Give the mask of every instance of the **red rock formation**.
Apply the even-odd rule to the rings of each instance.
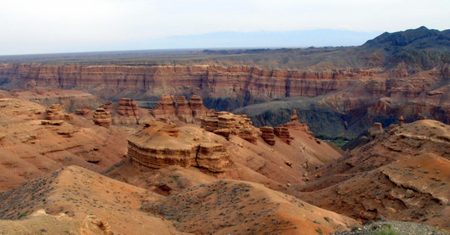
[[[440,227],[449,230],[448,217],[448,205],[449,191],[448,184],[450,177],[450,126],[433,120],[421,120],[415,122],[393,127],[377,138],[350,151],[346,157],[318,170],[315,174],[320,175],[319,179],[313,181],[301,197],[315,205],[367,221],[382,217],[391,220],[414,221]],[[381,131],[381,125],[377,124],[376,130]]]
[[[176,109],[174,101],[172,96],[164,95],[165,96],[161,96],[160,100],[156,106],[155,108],[154,108],[150,111],[153,116],[159,118],[168,118],[172,117],[176,115]]]
[[[193,120],[192,110],[190,108],[187,101],[184,96],[177,96],[175,97],[176,109],[176,116],[180,119],[185,122],[192,122]]]
[[[144,117],[149,116],[138,107],[137,102],[130,98],[121,98],[116,106],[114,104],[115,110],[113,110],[113,106],[111,103],[110,107],[106,107],[105,106],[106,110],[110,111],[113,117],[113,122],[114,124],[123,125],[133,125],[140,124],[141,120],[145,122],[146,118]]]
[[[110,112],[107,111],[103,108],[97,108],[93,115],[93,120],[95,124],[101,126],[105,127],[109,127],[112,123],[112,118]]]
[[[64,113],[63,111],[63,107],[59,104],[54,104],[52,105],[46,109],[46,119],[49,120],[70,120],[71,118],[69,115]]]
[[[261,136],[266,143],[270,145],[275,145],[275,138],[274,129],[271,127],[264,126],[266,127],[260,127],[261,132]]]
[[[127,92],[131,94],[145,93],[155,95],[161,95],[169,93],[176,94],[181,94],[186,91],[186,87],[195,94],[200,88],[214,91],[207,95],[213,97],[237,97],[244,94],[243,92],[249,92],[252,96],[262,98],[277,98],[289,96],[315,96],[349,87],[361,78],[369,78],[377,74],[372,71],[346,70],[314,72],[306,71],[268,70],[245,66],[235,66],[225,67],[212,65],[208,66],[199,65],[193,66],[130,66],[108,65],[61,65],[27,64],[2,64],[0,68],[0,81],[7,80],[16,83],[33,80],[37,86],[64,88],[74,88],[92,91],[94,94],[109,97],[116,97],[118,92]],[[110,91],[118,91],[116,94]]]
[[[228,139],[231,134],[236,135],[252,143],[256,143],[258,132],[257,128],[253,126],[250,119],[245,115],[238,115],[227,112],[217,112],[201,120],[201,127],[206,130],[223,136]]]
[[[129,149],[128,154],[132,161],[144,166],[152,168],[160,168],[171,165],[177,165],[185,167],[194,166],[207,169],[212,172],[223,172],[229,163],[229,157],[219,137],[213,134],[206,132],[198,127],[190,126],[177,127],[174,125],[166,124],[159,122],[154,122],[146,128],[131,136],[128,141],[129,145]]]
[[[176,120],[180,120],[187,123],[193,123],[198,121],[198,119],[206,117],[208,110],[207,108],[203,106],[203,100],[198,96],[193,96],[188,103],[184,96],[175,96],[177,97],[169,96],[162,96],[156,107],[149,111],[152,116],[158,119],[165,119],[174,121]]]
[[[274,130],[275,135],[281,139],[284,142],[290,145],[292,138],[290,135],[288,127],[284,126],[278,126],[280,127],[275,127]]]
[[[203,101],[201,97],[197,95],[192,95],[189,102],[190,109],[191,107],[193,117],[202,117],[206,116],[207,112],[208,112],[207,108],[203,105]]]
[[[137,103],[132,99],[130,98],[121,98],[118,103],[117,113],[122,116],[130,117],[134,117],[138,118],[139,116]]]

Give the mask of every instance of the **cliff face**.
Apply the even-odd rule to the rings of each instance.
[[[2,64],[0,68],[0,85],[11,88],[35,86],[86,90],[106,98],[115,98],[133,93],[135,98],[155,97],[165,94],[187,94],[198,93],[205,97],[220,98],[224,97],[228,98],[245,97],[265,100],[273,98],[279,98],[295,96],[315,96],[342,89],[356,83],[362,79],[374,77],[374,71],[338,71],[320,72],[273,70],[264,70],[252,67],[240,66],[223,67],[219,66],[125,66],[103,65],[53,65],[31,64]]]
[[[356,69],[315,72],[294,70],[267,70],[246,66],[232,66],[226,67],[214,65],[174,66],[78,65],[25,64],[0,64],[0,87],[7,88],[39,88],[39,87],[83,90],[104,98],[115,100],[124,97],[136,99],[155,99],[167,94],[177,97],[184,96],[189,97],[193,94],[197,94],[204,98],[206,107],[222,110],[231,110],[256,103],[271,102],[260,106],[250,112],[236,110],[250,115],[257,125],[277,125],[288,120],[292,108],[298,108],[302,119],[307,122],[316,134],[333,138],[342,136],[354,138],[369,127],[373,121],[380,121],[387,126],[400,115],[411,121],[426,117],[435,119],[448,123],[450,119],[448,64],[434,69],[412,72],[401,65],[388,71],[383,71],[376,69],[366,70]],[[190,105],[184,100],[179,100],[182,104],[180,115],[186,116]],[[272,100],[290,98],[279,104]]]

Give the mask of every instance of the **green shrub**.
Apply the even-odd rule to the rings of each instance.
[[[375,235],[398,235],[398,233],[393,230],[391,226],[392,225],[386,225],[381,228],[377,230],[372,234]]]

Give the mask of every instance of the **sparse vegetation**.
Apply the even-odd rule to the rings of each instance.
[[[382,227],[374,232],[373,233],[372,235],[398,235],[398,233],[394,230],[390,224],[389,224],[382,226]]]

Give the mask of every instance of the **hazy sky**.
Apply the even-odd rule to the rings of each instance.
[[[313,29],[340,29],[370,32],[397,31],[424,25],[430,28],[443,29],[449,28],[450,16],[450,0],[284,0],[0,0],[0,54],[44,53],[51,52],[118,50],[154,48],[146,44],[147,40],[172,36],[201,34],[215,32],[236,31],[240,32],[267,31],[283,31]]]

